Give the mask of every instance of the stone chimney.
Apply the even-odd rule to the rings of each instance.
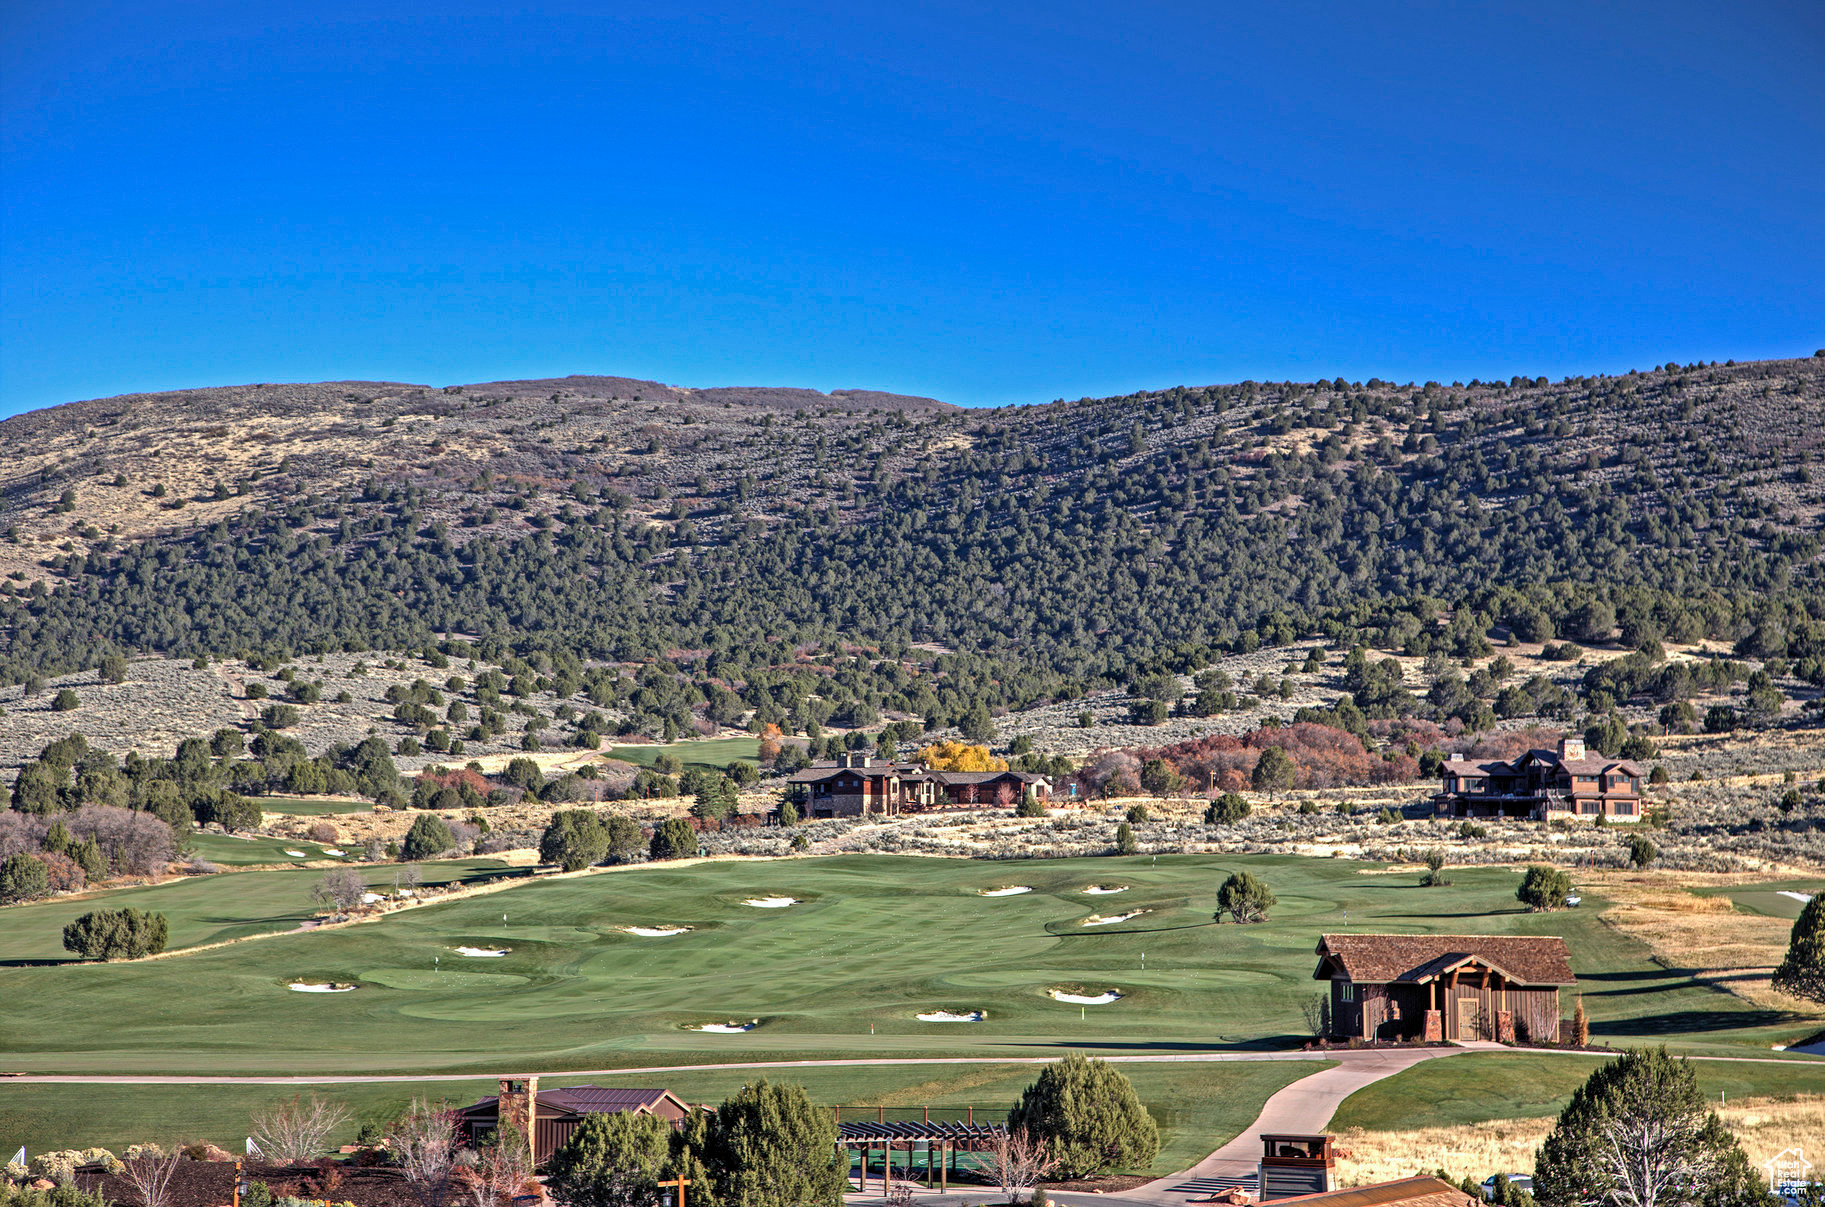
[[[1586,757],[1586,750],[1583,738],[1569,736],[1561,738],[1558,747],[1558,753],[1561,760],[1578,760]]]
[[[502,1127],[510,1125],[519,1131],[535,1164],[537,1155],[535,1135],[538,1083],[538,1076],[503,1078],[499,1079],[498,1122]]]

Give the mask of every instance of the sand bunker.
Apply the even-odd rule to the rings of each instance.
[[[1016,885],[1003,887],[991,890],[984,890],[979,894],[985,897],[1002,897],[1028,893],[1034,890],[1029,886]]]
[[[341,857],[347,853],[338,849],[325,847],[322,853],[327,856],[336,857]]]
[[[1804,893],[1790,890],[1779,890],[1777,894],[1803,903],[1810,902],[1813,898],[1813,894]]]
[[[363,904],[373,904],[378,903],[384,899],[382,894],[371,892],[363,893],[361,900]]]
[[[285,855],[296,858],[307,858],[306,852],[299,850],[286,849],[284,852]]]
[[[352,985],[339,985],[331,983],[293,983],[288,986],[291,991],[306,993],[341,993],[353,991],[357,986]]]
[[[917,1014],[916,1018],[921,1021],[943,1023],[975,1023],[983,1021],[986,1016],[984,1011],[978,1010],[965,1013],[957,1013],[943,1010]]]
[[[487,949],[465,946],[459,946],[453,949],[460,955],[471,958],[497,958],[506,956],[511,949]]]
[[[1122,922],[1141,915],[1149,911],[1142,909],[1137,909],[1122,914],[1106,917],[1098,915],[1085,920],[1080,924],[1087,927],[1107,925]]]
[[[749,1032],[759,1026],[759,1020],[755,1019],[745,1023],[715,1023],[696,1026],[689,1029],[701,1032],[729,1034]]]
[[[1128,891],[1129,886],[1115,886],[1093,885],[1085,888],[1083,892],[1088,895],[1111,895]]]
[[[688,926],[664,927],[651,927],[629,926],[619,928],[622,932],[644,937],[670,937],[689,932],[692,928]]]
[[[797,899],[781,896],[772,896],[770,897],[746,899],[743,904],[751,907],[771,909],[784,908],[799,903]]]
[[[1054,989],[1049,992],[1053,999],[1063,1003],[1085,1005],[1098,1005],[1111,1004],[1124,996],[1119,990],[1108,990],[1096,995],[1076,994]]]

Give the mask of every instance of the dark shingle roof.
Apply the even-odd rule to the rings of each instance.
[[[1351,981],[1368,984],[1418,980],[1437,974],[1471,957],[1493,966],[1523,985],[1569,985],[1575,983],[1565,940],[1556,936],[1514,936],[1323,934],[1316,950],[1321,960],[1314,979],[1324,979],[1327,966],[1334,963]]]

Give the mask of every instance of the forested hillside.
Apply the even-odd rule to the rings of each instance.
[[[620,378],[581,378],[436,389],[379,383],[244,387],[82,402],[0,423],[5,540],[0,546],[0,677],[13,684],[146,649],[187,656],[429,647],[453,638],[578,680],[588,662],[660,663],[707,693],[791,722],[812,678],[855,719],[894,709],[945,724],[1208,661],[1210,653],[1320,631],[1420,652],[1476,645],[1496,625],[1533,639],[1617,637],[1642,648],[1709,635],[1825,683],[1820,517],[1825,495],[1812,464],[1825,431],[1825,354],[1801,361],[1665,367],[1628,376],[1458,384],[1248,382],[981,411],[878,394],[756,390],[690,391]]]

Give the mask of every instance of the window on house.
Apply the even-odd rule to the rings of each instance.
[[[1354,1002],[1354,989],[1353,982],[1345,980],[1339,983],[1339,997],[1342,1002]]]
[[[1633,815],[1635,811],[1634,802],[1621,801],[1616,803],[1615,811],[1617,815]]]
[[[1595,814],[1599,812],[1601,808],[1600,802],[1593,800],[1585,800],[1580,803],[1580,812],[1586,814]]]

